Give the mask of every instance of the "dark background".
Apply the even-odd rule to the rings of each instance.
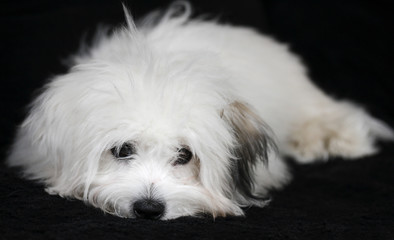
[[[284,190],[275,194],[272,204],[264,209],[251,208],[246,211],[246,217],[212,218],[191,218],[187,217],[169,221],[156,221],[124,219],[105,214],[78,201],[72,201],[46,194],[40,185],[18,178],[16,171],[5,167],[3,161],[17,125],[25,115],[25,107],[32,98],[33,94],[49,77],[67,71],[61,62],[77,49],[83,36],[89,40],[99,23],[115,26],[122,23],[123,15],[120,1],[28,1],[1,1],[0,6],[0,62],[1,76],[0,109],[1,113],[0,126],[0,239],[102,239],[106,238],[155,239],[159,238],[206,239],[346,239],[394,239],[394,151],[392,143],[380,143],[382,151],[378,154],[355,161],[346,161],[334,159],[328,163],[303,166],[292,164],[295,180]],[[314,82],[333,96],[355,100],[375,116],[394,126],[394,110],[392,102],[394,73],[393,48],[394,11],[391,1],[378,0],[368,1],[265,0],[222,1],[194,0],[195,13],[209,13],[213,16],[220,16],[221,21],[253,27],[289,44],[294,52],[300,55],[310,70],[310,75]],[[137,18],[154,9],[167,6],[169,1],[125,1],[133,14]]]

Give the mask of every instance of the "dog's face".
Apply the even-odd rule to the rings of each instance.
[[[170,76],[161,75],[166,84],[157,84],[159,76],[151,73],[151,79],[139,78],[135,73],[133,79],[127,77],[113,81],[108,85],[101,88],[111,91],[104,99],[102,103],[97,103],[97,111],[91,111],[89,118],[98,119],[96,124],[92,125],[92,135],[96,135],[95,139],[106,139],[98,165],[97,173],[92,180],[87,197],[90,203],[107,211],[125,217],[138,217],[167,219],[204,212],[216,215],[240,212],[239,207],[229,200],[226,191],[231,191],[218,184],[230,180],[229,174],[231,153],[227,151],[233,143],[231,133],[218,111],[225,102],[220,99],[208,99],[213,95],[206,88],[203,81],[194,82],[191,76],[175,75]],[[108,74],[108,78],[118,74],[113,72]],[[83,112],[88,111],[91,106],[87,105]],[[223,142],[221,138],[225,137],[229,142]],[[207,179],[203,182],[202,175],[206,175]],[[209,165],[205,169],[200,165]],[[203,97],[204,93],[210,96]],[[212,186],[205,186],[212,183]]]
[[[48,191],[63,196],[72,196],[83,200],[110,213],[123,217],[136,217],[158,219],[169,219],[181,216],[205,213],[215,216],[243,215],[242,206],[253,204],[263,205],[264,201],[254,192],[254,166],[260,161],[268,161],[267,153],[274,145],[264,124],[248,105],[237,99],[225,82],[229,76],[211,54],[189,53],[173,55],[165,52],[165,56],[142,53],[129,48],[129,52],[121,50],[105,59],[83,59],[67,74],[57,77],[47,85],[46,90],[35,100],[30,114],[20,129],[12,158],[21,159],[28,153],[32,159],[24,164],[25,172],[35,178],[43,179],[48,186]]]
[[[211,191],[206,188],[201,180],[201,161],[199,156],[206,157],[194,144],[201,144],[190,139],[186,136],[175,136],[171,133],[183,132],[181,129],[167,134],[164,129],[147,127],[138,129],[135,135],[128,140],[117,143],[110,149],[104,152],[100,160],[98,171],[90,187],[88,198],[91,203],[108,211],[124,217],[160,218],[165,219],[204,212],[216,215],[223,215],[230,212],[239,211],[235,205],[224,196],[220,196],[223,190]],[[216,176],[219,178],[228,176]]]

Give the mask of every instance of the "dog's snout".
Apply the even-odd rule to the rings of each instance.
[[[135,215],[137,218],[152,219],[158,219],[163,216],[165,210],[165,206],[163,202],[158,200],[152,199],[143,199],[136,201],[133,205],[133,211]]]

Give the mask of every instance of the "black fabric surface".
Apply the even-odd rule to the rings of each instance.
[[[293,182],[282,191],[273,194],[274,198],[271,204],[264,209],[252,207],[246,210],[246,217],[210,218],[194,218],[186,217],[169,221],[157,221],[124,219],[105,214],[78,201],[48,195],[39,184],[20,179],[16,170],[7,168],[1,160],[0,175],[0,239],[7,239],[172,239],[374,239],[385,240],[394,239],[394,148],[392,143],[381,143],[381,153],[355,161],[345,161],[336,158],[326,164],[298,165],[291,163],[294,176]],[[254,27],[290,44],[292,50],[302,56],[314,81],[333,96],[355,100],[375,116],[394,126],[394,112],[392,97],[394,88],[393,7],[390,1],[314,1],[273,0],[269,1],[246,0],[242,1],[197,1],[193,1],[197,12],[221,16],[222,21]],[[25,115],[25,108],[37,89],[52,75],[67,71],[60,62],[77,49],[82,36],[90,38],[99,23],[117,25],[123,21],[121,4],[117,1],[40,1],[11,1],[0,3],[0,28],[1,32],[0,57],[1,81],[0,108],[1,112],[0,133],[1,159],[4,159],[16,127]],[[167,1],[125,1],[137,18],[154,8],[166,6]]]

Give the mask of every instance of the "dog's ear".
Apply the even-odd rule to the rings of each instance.
[[[277,150],[272,131],[254,111],[251,107],[240,101],[235,101],[230,104],[222,111],[221,116],[229,125],[232,128],[233,134],[236,139],[237,143],[232,151],[234,158],[234,162],[232,170],[233,177],[236,190],[246,201],[265,200],[264,196],[258,196],[253,194],[254,182],[254,168],[261,160],[267,168],[268,166],[268,158],[271,151],[275,151]]]

